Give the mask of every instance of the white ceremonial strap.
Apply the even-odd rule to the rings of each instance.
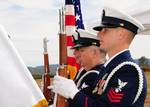
[[[84,69],[82,66],[78,71],[77,75],[75,79],[76,81],[80,76],[81,74]]]
[[[133,102],[131,103],[134,104],[136,102],[141,94],[143,87],[143,78],[142,71],[139,66],[135,63],[133,62],[127,61],[125,62],[124,62],[115,67],[112,71],[108,76],[105,83],[103,88],[103,92],[104,92],[110,80],[113,76],[113,74],[114,76],[116,72],[121,68],[126,65],[129,65],[135,67],[138,73],[139,83],[139,85],[137,93]]]

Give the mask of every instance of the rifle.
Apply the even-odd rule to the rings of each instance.
[[[53,103],[53,99],[51,90],[46,87],[50,86],[50,75],[49,60],[47,48],[47,43],[48,41],[46,37],[43,39],[44,54],[44,68],[43,83],[43,93],[46,99],[49,103],[49,105]]]
[[[64,77],[68,78],[67,67],[67,38],[65,33],[64,18],[64,9],[60,10],[59,11],[59,17],[60,23],[59,21],[60,26],[59,41],[59,54],[60,52],[59,57],[60,55],[59,60],[59,66],[60,64],[58,71],[59,75]],[[57,95],[57,98],[56,107],[68,107],[68,103],[67,101],[63,96]]]

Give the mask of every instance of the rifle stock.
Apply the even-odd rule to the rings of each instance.
[[[59,61],[60,65],[60,66],[58,70],[58,74],[61,76],[68,78],[67,67],[66,63],[67,65],[67,45],[66,47],[67,44],[66,39],[66,35],[64,34],[60,34],[59,38],[60,37],[59,41],[60,39],[59,44],[60,42],[59,46],[60,44],[60,60],[59,58],[60,62]],[[57,98],[56,107],[68,107],[68,104],[67,99],[62,96],[58,95]]]

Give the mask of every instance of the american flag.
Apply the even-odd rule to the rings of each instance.
[[[81,9],[80,0],[73,0],[74,7],[75,11],[75,17],[76,15],[75,19],[76,17],[76,23],[75,24],[77,29],[84,29],[83,19],[82,18]]]
[[[67,59],[68,65],[68,69],[70,76],[71,80],[72,79],[76,76],[75,75],[79,69],[80,68],[79,64],[77,64],[73,54],[73,50],[70,50],[70,46],[71,48],[74,44],[73,43],[72,34],[76,31],[74,30],[81,28],[79,29],[84,29],[84,27],[82,17],[81,11],[80,0],[66,0],[65,3],[66,8],[65,17],[66,34],[67,38],[67,55],[68,55]]]

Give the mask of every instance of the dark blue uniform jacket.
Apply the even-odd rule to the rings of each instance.
[[[102,74],[101,69],[103,66],[103,64],[98,64],[100,65],[97,65],[88,71],[87,71],[83,69],[79,75],[79,76],[74,79],[76,80],[74,80],[77,86],[80,91],[81,92],[85,94],[90,96],[92,91],[93,90],[95,85],[94,85],[99,76],[101,75],[101,76],[105,74],[104,71]],[[72,103],[73,101],[69,99],[68,102],[69,100],[69,107],[74,107],[74,105]]]
[[[76,94],[73,100],[71,100],[71,107],[144,107],[144,102],[146,95],[147,89],[146,80],[143,72],[138,66],[137,68],[134,66],[137,66],[134,61],[131,57],[130,53],[128,50],[123,52],[118,55],[108,63],[106,67],[101,70],[106,73],[103,77],[102,75],[104,75],[100,73],[99,80],[98,78],[96,82],[94,85],[95,87],[88,94],[83,92],[82,90]],[[131,66],[130,63],[119,68],[118,65],[125,62],[131,62]],[[117,72],[113,73],[113,75],[109,75],[117,66]],[[110,77],[108,82],[106,86],[106,81],[108,78],[109,77]]]

